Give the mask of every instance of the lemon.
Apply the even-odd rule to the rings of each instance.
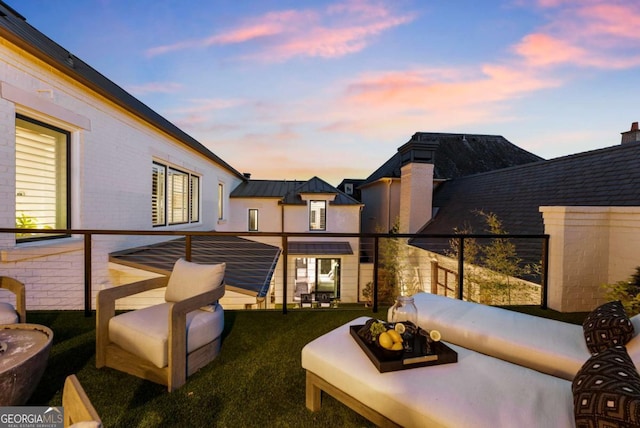
[[[379,334],[378,338],[378,342],[380,346],[386,349],[390,349],[393,345],[393,341],[390,335],[387,332],[383,332]]]
[[[390,329],[387,332],[387,333],[391,338],[394,343],[402,343],[403,339],[400,334],[397,331]]]
[[[405,332],[406,329],[403,323],[396,323],[394,327],[395,331],[401,335]]]
[[[441,340],[441,333],[437,330],[431,330],[429,334],[430,339],[434,341],[435,342],[437,342]]]
[[[395,342],[397,343],[393,343],[392,347],[390,349],[395,351],[402,350],[403,348],[403,346],[401,342]]]

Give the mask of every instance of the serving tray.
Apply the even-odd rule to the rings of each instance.
[[[379,347],[375,344],[370,344],[366,342],[358,335],[358,331],[364,325],[353,325],[349,327],[351,335],[369,358],[380,373],[408,369],[412,368],[453,363],[457,362],[458,356],[456,352],[442,342],[431,342],[428,350],[426,346],[426,337],[418,334],[413,336],[413,344],[411,352],[406,350],[397,355],[390,356],[389,353]]]

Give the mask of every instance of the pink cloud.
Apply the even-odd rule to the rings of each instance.
[[[514,51],[530,66],[539,67],[572,66],[612,69],[620,69],[640,66],[640,33],[636,30],[640,25],[640,4],[634,1],[624,0],[614,3],[603,0],[538,0],[538,6],[548,12],[548,21],[535,32],[526,36],[514,47]]]
[[[373,38],[390,29],[410,22],[416,17],[411,14],[399,15],[382,3],[371,4],[361,0],[349,0],[331,5],[324,9],[288,10],[268,13],[262,16],[249,19],[223,32],[217,33],[201,39],[188,40],[151,48],[146,51],[148,56],[166,54],[174,51],[206,47],[215,45],[246,44],[255,50],[248,54],[242,58],[266,61],[282,61],[297,57],[315,57],[330,58],[339,57],[361,51],[371,43]],[[249,44],[258,41],[262,42],[259,46]]]
[[[585,51],[578,47],[573,46],[567,41],[558,39],[546,34],[537,33],[528,35],[523,38],[522,42],[515,46],[515,50],[518,55],[522,56],[529,65],[538,66],[549,66],[571,62],[580,62],[584,61]]]
[[[351,83],[346,90],[346,102],[355,104],[394,107],[406,110],[416,109],[426,111],[438,110],[445,106],[476,105],[505,100],[515,96],[545,88],[556,86],[558,82],[552,79],[543,78],[527,70],[521,70],[515,67],[492,65],[484,65],[479,71],[464,75],[458,70],[435,70],[395,71],[364,77]],[[442,77],[448,73],[447,79]]]

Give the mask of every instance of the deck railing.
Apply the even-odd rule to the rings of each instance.
[[[87,316],[91,315],[93,288],[92,257],[92,244],[96,236],[148,236],[177,238],[181,237],[185,238],[184,254],[182,256],[187,260],[191,260],[192,252],[192,238],[196,236],[229,236],[247,238],[278,238],[280,243],[282,266],[281,272],[282,294],[282,311],[285,315],[288,310],[288,250],[290,238],[357,238],[361,244],[360,258],[373,264],[373,282],[372,303],[374,312],[378,312],[381,257],[380,251],[381,240],[394,239],[414,243],[432,240],[456,244],[457,272],[452,269],[438,267],[438,269],[445,269],[448,275],[453,275],[455,287],[450,284],[448,276],[444,283],[445,294],[449,295],[454,292],[457,299],[465,298],[465,244],[470,240],[512,239],[527,242],[529,246],[539,240],[539,270],[537,274],[540,288],[540,305],[544,310],[547,306],[547,288],[549,235],[539,234],[445,234],[363,233],[306,233],[252,232],[248,233],[211,231],[159,230],[114,230],[70,229],[27,229],[30,234],[62,235],[68,237],[82,237],[84,244],[84,262],[83,266],[84,284],[84,311]],[[0,228],[0,240],[6,234],[25,233],[25,229]],[[439,292],[437,273],[433,274],[431,291]],[[11,275],[10,269],[4,269],[0,261],[0,274]],[[442,244],[439,249],[433,252],[442,252]],[[17,249],[22,244],[17,244]]]

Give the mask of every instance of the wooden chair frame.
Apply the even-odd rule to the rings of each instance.
[[[64,427],[68,427],[76,423],[83,422],[95,422],[97,427],[102,427],[102,422],[98,414],[76,376],[77,375],[69,375],[65,380],[62,398],[62,405],[64,409]]]
[[[16,306],[15,308],[19,318],[19,323],[26,323],[26,300],[25,285],[21,282],[13,278],[5,276],[0,276],[0,288],[6,289],[12,292],[16,297]]]
[[[160,369],[152,363],[125,350],[109,340],[108,324],[111,318],[115,316],[115,300],[153,289],[164,287],[168,284],[168,277],[159,277],[119,286],[99,291],[97,298],[96,335],[96,367],[100,368],[105,366],[113,368],[147,380],[167,386],[170,392],[180,387],[186,382],[186,378],[213,360],[219,353],[221,342],[221,336],[186,355],[186,314],[217,301],[222,298],[225,292],[224,284],[215,289],[178,302],[172,302],[169,310],[168,325],[169,330],[168,343],[168,365]]]

